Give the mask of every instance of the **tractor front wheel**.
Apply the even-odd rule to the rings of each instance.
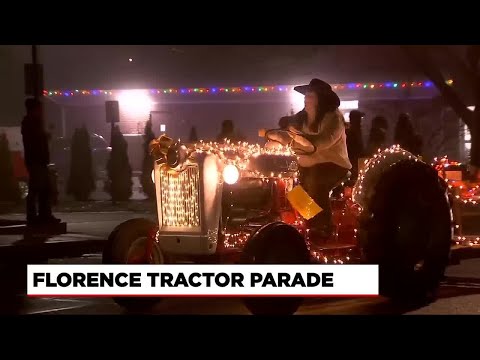
[[[156,228],[156,224],[152,221],[145,219],[132,219],[121,224],[111,233],[106,247],[103,254],[103,264],[162,264],[166,262],[165,255],[152,238]],[[150,309],[163,299],[159,297],[115,297],[114,302],[130,311],[144,311]]]
[[[293,227],[284,223],[279,222],[266,225],[257,231],[249,240],[244,249],[242,262],[250,264],[307,264],[310,260],[309,251],[305,243],[303,236]],[[248,297],[243,300],[248,310],[254,315],[291,315],[295,313],[301,305],[303,301],[303,297],[269,297],[265,298],[257,297]]]

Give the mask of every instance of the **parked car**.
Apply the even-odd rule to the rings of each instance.
[[[71,138],[59,137],[51,141],[51,161],[56,164],[59,175],[63,177],[68,177],[69,172],[71,153],[70,155]],[[103,136],[95,133],[90,134],[90,143],[92,150],[92,158],[94,170],[97,177],[106,169],[106,166],[111,149],[108,143]]]

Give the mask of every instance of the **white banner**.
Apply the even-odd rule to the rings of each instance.
[[[192,296],[198,297],[209,296],[337,296],[378,296],[378,265],[215,265],[193,264],[151,265],[54,265],[28,265],[27,294],[33,296],[153,296],[171,297]]]

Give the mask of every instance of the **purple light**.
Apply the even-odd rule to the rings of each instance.
[[[280,90],[278,91],[283,91],[283,88],[281,87],[277,88]]]
[[[187,92],[186,91],[185,89],[181,89],[181,93],[183,94]]]
[[[69,96],[70,94],[66,92],[65,91],[64,96]]]
[[[425,84],[425,87],[430,87],[434,84],[432,82],[428,81],[429,82],[425,82],[424,86]]]
[[[212,88],[211,90],[212,92],[216,92],[217,91],[216,88]]]
[[[348,88],[351,89],[355,88],[355,84],[354,83],[350,83],[349,85],[348,83]]]
[[[245,92],[246,91],[249,91],[250,89],[250,87],[244,87]]]
[[[388,82],[390,83],[386,83],[385,86],[388,87],[392,87],[392,83]]]

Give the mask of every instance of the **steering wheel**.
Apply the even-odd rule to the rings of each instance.
[[[283,129],[271,129],[265,131],[264,137],[269,141],[277,142],[284,146],[292,141],[292,137],[290,136],[293,132]],[[297,142],[297,146],[293,147],[292,148],[297,155],[310,155],[316,152],[316,147],[305,137],[301,135],[302,141],[302,145]],[[276,134],[277,139],[273,138]],[[298,133],[295,135],[299,136]]]

